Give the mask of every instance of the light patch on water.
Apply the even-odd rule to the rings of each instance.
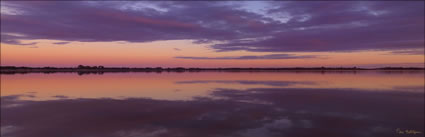
[[[0,128],[1,136],[2,137],[10,137],[9,134],[14,132],[18,130],[19,129],[15,126],[3,126]]]
[[[240,134],[245,137],[251,137],[268,136],[272,136],[273,134],[272,130],[283,130],[292,127],[293,124],[292,121],[286,118],[281,119],[275,120],[269,123],[264,124],[262,127],[257,128],[249,129],[241,133]]]
[[[159,137],[163,134],[168,132],[167,129],[161,128],[160,129],[154,130],[147,130],[143,129],[139,130],[125,131],[121,131],[117,132],[117,136],[120,137]]]

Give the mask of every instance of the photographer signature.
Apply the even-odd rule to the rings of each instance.
[[[399,128],[397,128],[396,131],[397,134],[412,134],[416,135],[417,134],[421,134],[422,132],[414,130],[411,130],[407,129],[403,130]]]

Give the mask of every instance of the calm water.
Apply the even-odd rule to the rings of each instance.
[[[40,73],[7,75],[1,75],[1,137],[280,137],[284,136],[293,137],[305,136],[342,137],[355,137],[424,136],[424,71],[363,71],[351,72],[346,72],[212,72],[182,73],[114,73],[79,75],[75,73],[64,73],[44,74]],[[423,133],[409,134],[396,131],[414,130]]]

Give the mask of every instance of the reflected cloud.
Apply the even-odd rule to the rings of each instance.
[[[316,84],[315,82],[305,81],[298,81],[300,82],[292,81],[263,81],[245,80],[194,80],[190,81],[179,81],[174,83],[179,84],[208,84],[212,83],[225,84],[234,84],[253,85],[262,85],[271,86],[286,87],[292,85],[301,84],[308,85],[312,85]]]
[[[158,129],[154,130],[156,129],[151,130],[141,129],[142,130],[125,131],[119,131],[115,134],[119,137],[160,137],[165,133],[167,133],[167,130],[165,129]]]
[[[241,132],[241,135],[245,137],[250,137],[267,136],[276,136],[280,134],[277,134],[273,135],[273,130],[275,131],[284,130],[292,126],[292,122],[288,119],[284,119],[286,118],[282,119],[275,120],[269,123],[264,124],[262,127],[258,128],[251,129],[247,129],[246,131]]]
[[[116,99],[129,98],[146,98],[170,100],[191,100],[197,97],[209,97],[211,92],[217,89],[232,89],[273,88],[299,88],[322,89],[360,89],[364,91],[383,91],[423,92],[424,82],[423,75],[424,71],[361,71],[357,72],[349,71],[341,71],[321,73],[321,71],[314,72],[294,71],[289,72],[213,72],[191,73],[107,73],[100,75],[96,74],[79,76],[74,73],[56,73],[52,74],[34,73],[22,75],[2,75],[2,96],[20,95],[20,98],[24,98],[30,100],[54,100],[61,99],[65,97],[69,99],[88,98],[112,98]],[[259,103],[268,103],[263,101],[248,100],[244,102]]]
[[[6,137],[10,134],[18,130],[18,128],[14,126],[1,126],[0,131],[1,134],[0,134],[2,137]]]
[[[52,97],[54,97],[60,99],[67,99],[69,97],[62,95],[56,95]]]
[[[243,90],[227,89],[216,89],[210,94],[214,97],[219,97],[219,99],[214,99],[202,97],[186,101],[172,101],[141,98],[122,99],[122,100],[104,98],[92,99],[65,99],[42,101],[33,101],[23,100],[15,96],[1,96],[1,125],[13,125],[20,128],[19,132],[7,132],[8,136],[20,137],[75,136],[108,137],[124,136],[128,137],[137,136],[159,136],[163,137],[194,136],[218,137],[227,136],[243,137],[258,136],[270,137],[277,136],[315,136],[319,135],[328,137],[355,136],[396,136],[393,130],[397,128],[404,128],[417,130],[423,132],[424,98],[424,92],[407,92],[399,91],[377,92],[363,92],[362,90],[348,89],[256,88]],[[242,102],[246,100],[255,100],[268,102],[273,104],[261,104]],[[3,107],[11,104],[24,104],[16,107]],[[2,127],[2,131],[8,129]]]
[[[421,91],[424,92],[425,88],[425,86],[397,86],[393,87],[393,89],[398,90],[406,91],[421,92]]]

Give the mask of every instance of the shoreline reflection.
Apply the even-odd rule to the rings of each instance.
[[[102,75],[83,75],[81,76],[70,73],[40,74],[10,75],[2,75],[1,80],[2,96],[25,94],[31,93],[31,95],[36,97],[26,99],[39,100],[48,100],[57,99],[56,96],[66,96],[70,98],[117,98],[138,97],[158,99],[175,100],[190,100],[194,97],[209,97],[211,91],[217,88],[239,89],[283,87],[288,88],[338,89],[361,89],[367,91],[375,91],[402,90],[406,92],[423,92],[424,84],[423,73],[405,73],[389,74],[376,71],[357,73],[358,74],[334,73],[324,74],[318,73],[293,73],[285,72],[281,73],[271,72],[263,72],[259,73],[243,72],[232,73],[228,72],[173,73],[106,73]]]
[[[200,73],[106,73],[102,75],[78,75],[67,73],[48,74],[1,75],[1,137],[60,137],[64,136],[79,137],[144,137],[264,137],[301,136],[350,137],[371,137],[380,136],[391,137],[401,136],[395,132],[397,128],[417,131],[423,133],[424,125],[424,73],[400,73],[392,74],[373,72],[352,74],[342,73],[323,74],[317,73],[229,73],[204,72]],[[413,137],[424,135],[422,134],[408,134]]]

